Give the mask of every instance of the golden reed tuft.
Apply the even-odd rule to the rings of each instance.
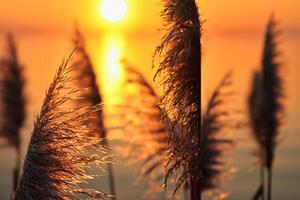
[[[76,84],[81,88],[81,92],[82,98],[77,101],[78,106],[90,106],[99,105],[103,104],[103,99],[100,93],[99,88],[97,84],[97,79],[95,71],[94,71],[92,63],[88,54],[86,50],[84,38],[77,25],[75,25],[75,29],[74,34],[73,43],[76,48],[74,54],[74,64],[78,66],[78,70],[75,71],[75,76]],[[107,139],[107,133],[106,129],[104,125],[104,114],[102,109],[97,110],[99,111],[93,113],[89,120],[89,124],[93,127],[95,136],[101,138],[104,145],[109,146]],[[113,199],[116,199],[116,193],[114,177],[112,164],[107,162],[107,169],[109,180],[110,193],[114,196]]]
[[[73,79],[70,75],[73,71],[78,69],[73,65],[69,65],[70,57],[60,65],[54,78],[47,92],[40,112],[35,121],[32,135],[24,163],[23,172],[17,190],[13,195],[12,199],[18,200],[41,199],[39,200],[54,199],[107,199],[108,195],[92,189],[82,187],[82,183],[94,177],[87,172],[93,165],[101,168],[109,162],[112,162],[112,158],[108,154],[107,148],[103,146],[99,138],[91,136],[95,130],[87,124],[85,124],[92,115],[100,109],[99,105],[91,107],[79,107],[70,109],[72,103],[77,100],[78,89],[72,84]]]
[[[12,34],[7,34],[7,56],[0,61],[0,94],[1,92],[0,99],[1,109],[0,136],[7,140],[8,145],[14,148],[16,152],[17,156],[15,169],[13,171],[13,190],[15,190],[17,186],[20,171],[21,163],[21,151],[20,147],[21,141],[20,132],[25,120],[26,114],[26,108],[25,85],[25,81],[23,73],[23,65],[20,64],[19,60],[15,41]]]
[[[169,141],[173,143],[168,152],[166,183],[167,184],[170,177],[175,177],[177,185],[174,191],[174,194],[188,180],[190,180],[191,190],[191,196],[195,199],[202,195],[199,193],[201,174],[199,163],[201,159],[196,149],[201,149],[202,142],[201,129],[201,34],[201,25],[197,6],[195,0],[165,0],[164,9],[161,14],[166,23],[167,31],[166,35],[162,38],[162,42],[157,48],[154,55],[154,59],[158,58],[162,58],[159,64],[155,78],[159,75],[162,80],[162,88],[164,89],[160,105],[164,111],[163,118],[170,118],[169,123],[164,125],[170,135]]]
[[[126,155],[129,159],[129,163],[136,163],[140,164],[138,171],[138,177],[136,181],[139,184],[143,179],[146,183],[147,187],[146,198],[155,199],[162,195],[167,195],[162,189],[165,173],[164,167],[166,156],[166,152],[168,148],[168,135],[164,128],[163,124],[161,122],[161,117],[162,113],[158,106],[159,98],[151,86],[140,72],[132,65],[128,62],[124,61],[125,70],[127,79],[125,86],[128,95],[126,99],[129,108],[129,112],[126,112],[125,119],[127,119],[125,123],[125,131],[126,136],[122,138],[125,143],[129,143],[128,147],[126,150]],[[124,153],[124,148],[121,149]]]

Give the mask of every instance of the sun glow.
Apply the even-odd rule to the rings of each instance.
[[[116,22],[120,21],[125,18],[125,17],[127,13],[127,5],[125,1],[123,0],[103,0],[103,1],[100,7],[100,10],[102,17],[108,21],[112,22]]]
[[[104,52],[101,63],[104,68],[103,75],[102,79],[107,87],[105,89],[110,91],[117,90],[119,86],[119,84],[123,81],[122,79],[124,75],[120,61],[121,60],[123,56],[124,46],[124,40],[122,36],[118,34],[109,33],[109,34],[103,36],[103,44],[102,51]]]

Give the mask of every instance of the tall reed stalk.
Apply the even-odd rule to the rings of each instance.
[[[83,88],[82,93],[83,99],[79,100],[78,104],[82,106],[84,105],[91,106],[102,104],[102,98],[97,85],[97,78],[93,68],[93,66],[89,56],[86,50],[85,43],[83,36],[80,31],[77,25],[75,27],[75,32],[74,36],[73,41],[74,46],[76,46],[75,53],[75,60],[74,58],[75,64],[79,66],[76,72],[77,82],[79,87]],[[102,110],[99,110],[93,114],[93,118],[91,118],[90,122],[93,126],[95,131],[94,133],[101,138],[104,145],[109,146],[107,139],[106,129],[104,125],[104,118]],[[108,173],[109,183],[110,192],[112,196],[112,199],[117,199],[114,179],[113,168],[111,163],[107,163],[107,169]]]
[[[250,110],[256,110],[251,112],[257,112],[257,119],[253,120],[252,121],[253,132],[257,140],[260,147],[260,156],[263,160],[262,164],[265,168],[267,172],[267,199],[272,200],[272,173],[275,150],[278,142],[279,128],[283,112],[283,107],[282,100],[283,94],[282,77],[280,73],[281,66],[282,66],[278,59],[279,52],[277,46],[277,37],[279,33],[276,27],[276,23],[273,14],[268,23],[265,38],[262,62],[262,69],[259,75],[255,76],[260,76],[260,80],[257,84],[260,86],[253,85],[256,87],[253,91],[257,90],[256,95],[255,93],[257,103],[250,105]],[[254,114],[251,113],[251,118],[255,118]]]
[[[161,76],[164,94],[161,98],[161,106],[164,111],[163,118],[171,118],[171,123],[166,125],[167,130],[170,134],[169,141],[173,143],[168,152],[168,161],[166,165],[167,169],[166,184],[171,176],[175,177],[177,185],[174,191],[174,193],[188,180],[190,180],[191,200],[197,200],[201,199],[201,194],[200,189],[201,185],[202,173],[200,168],[201,158],[199,152],[202,147],[201,120],[201,45],[201,25],[197,6],[195,0],[164,0],[164,9],[161,15],[165,21],[165,25],[167,32],[163,38],[161,43],[156,50],[154,56],[154,60],[158,56],[163,59],[160,61],[156,76]],[[181,130],[175,131],[176,127],[180,127]]]
[[[25,81],[23,75],[23,66],[19,62],[17,50],[15,42],[13,37],[10,33],[7,36],[7,56],[2,60],[0,68],[1,79],[0,80],[1,93],[0,100],[2,110],[1,115],[1,119],[0,136],[5,138],[10,146],[14,148],[16,152],[16,163],[15,167],[13,171],[13,191],[16,189],[18,182],[20,172],[21,162],[21,153],[20,130],[24,123],[26,114],[25,107],[25,100],[24,91]]]
[[[102,168],[107,162],[111,162],[112,158],[108,154],[107,149],[98,139],[92,135],[95,130],[88,122],[91,116],[100,109],[99,105],[91,107],[77,107],[71,106],[78,97],[78,89],[72,83],[73,78],[69,75],[77,68],[68,64],[70,60],[68,58],[60,65],[54,78],[47,92],[40,112],[35,121],[32,135],[25,158],[22,176],[16,191],[11,198],[17,200],[28,200],[37,199],[41,200],[56,199],[107,199],[109,196],[101,192],[91,189],[82,187],[82,183],[87,180],[92,179],[93,175],[88,174],[87,170],[94,166]]]

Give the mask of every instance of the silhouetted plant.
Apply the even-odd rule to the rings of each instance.
[[[164,94],[161,98],[161,106],[164,111],[163,118],[170,118],[170,124],[166,124],[167,130],[170,134],[169,141],[175,144],[168,151],[167,173],[166,178],[166,185],[171,176],[175,177],[177,185],[174,191],[174,193],[188,180],[190,180],[191,196],[191,200],[201,199],[200,191],[202,175],[200,163],[201,159],[199,152],[202,147],[201,124],[201,42],[201,26],[197,6],[194,0],[165,0],[164,9],[161,15],[165,21],[168,32],[163,38],[160,46],[156,49],[154,58],[155,60],[157,55],[162,58],[157,71],[156,76],[161,75]],[[174,131],[179,128],[181,130]]]
[[[2,109],[1,114],[1,119],[0,136],[5,138],[8,143],[8,145],[13,147],[16,151],[17,156],[15,169],[13,171],[13,190],[15,190],[17,185],[20,171],[19,169],[21,165],[20,132],[21,128],[24,123],[26,113],[25,108],[25,100],[24,91],[25,81],[23,75],[23,66],[19,62],[18,55],[15,42],[13,37],[10,33],[7,36],[7,56],[2,60],[0,68],[1,78],[0,82],[1,92],[0,100]]]
[[[252,134],[258,146],[258,150],[255,151],[255,156],[256,154],[259,158],[260,170],[260,176],[261,182],[253,198],[255,200],[260,198],[264,199],[264,185],[265,187],[264,179],[265,151],[264,146],[265,136],[262,132],[261,111],[261,99],[262,89],[261,84],[262,78],[260,72],[255,71],[253,75],[252,86],[252,87],[248,100],[250,123],[252,130]]]
[[[280,75],[280,68],[281,66],[277,59],[278,53],[276,42],[276,37],[278,33],[275,27],[276,25],[273,16],[272,16],[267,27],[267,30],[265,38],[265,47],[264,51],[262,64],[263,68],[262,73],[262,116],[263,130],[266,135],[266,160],[265,160],[268,173],[268,200],[272,199],[271,198],[272,171],[274,156],[274,151],[276,147],[277,143],[277,137],[279,133],[279,128],[283,105],[281,103],[281,97],[283,96],[282,79]]]
[[[85,43],[83,36],[77,26],[75,26],[75,32],[73,42],[74,46],[76,46],[75,53],[75,65],[78,65],[76,72],[76,77],[77,83],[79,87],[83,88],[82,93],[83,99],[80,99],[78,102],[79,105],[84,106],[84,105],[91,106],[102,104],[102,98],[99,92],[99,87],[98,89],[96,75],[94,71],[92,63],[86,50]],[[108,143],[106,135],[106,131],[103,120],[103,112],[99,109],[98,111],[93,113],[93,117],[90,120],[90,124],[93,126],[95,131],[94,134],[101,138],[103,143],[108,146]],[[113,199],[116,199],[116,195],[114,179],[112,164],[107,162],[107,167],[109,179],[110,192],[114,196]]]
[[[261,82],[260,89],[260,95],[257,99],[256,108],[250,108],[250,110],[257,110],[259,114],[259,119],[256,120],[257,122],[252,123],[253,131],[255,135],[261,134],[260,135],[255,138],[259,138],[258,142],[261,147],[260,155],[263,160],[262,163],[265,167],[268,173],[268,186],[267,199],[270,200],[272,191],[272,172],[275,148],[276,148],[278,139],[279,132],[279,128],[283,111],[282,99],[283,95],[282,78],[280,72],[281,65],[277,58],[279,53],[277,47],[277,37],[279,33],[276,29],[276,23],[273,16],[272,16],[268,23],[265,37],[263,57],[262,60]],[[253,114],[251,112],[251,118],[254,118]]]
[[[159,99],[152,87],[146,80],[140,72],[136,70],[134,66],[127,62],[124,62],[127,80],[125,89],[127,92],[127,99],[129,111],[124,118],[126,119],[125,126],[126,135],[124,138],[125,143],[129,143],[125,153],[129,158],[132,163],[140,162],[141,164],[138,170],[139,177],[138,177],[137,182],[138,184],[141,180],[145,180],[148,188],[146,195],[147,199],[152,198],[157,198],[159,194],[166,194],[162,191],[162,187],[164,180],[165,172],[164,168],[166,152],[168,148],[168,136],[161,122],[161,112],[158,106]],[[124,148],[121,149],[124,153]]]
[[[94,166],[102,168],[107,162],[112,162],[112,158],[107,154],[107,149],[99,139],[92,134],[95,130],[86,123],[92,115],[100,109],[99,105],[91,107],[79,107],[75,108],[71,106],[78,97],[78,89],[72,85],[72,77],[70,75],[76,68],[74,65],[69,66],[70,58],[62,62],[59,67],[52,83],[46,94],[40,113],[37,117],[35,123],[24,164],[22,176],[17,189],[12,198],[18,200],[40,199],[38,200],[59,199],[105,199],[109,197],[105,194],[92,189],[83,188],[81,184],[86,180],[93,178],[93,175],[88,175],[87,170]]]
[[[221,190],[221,182],[229,171],[230,170],[226,166],[225,158],[228,158],[227,152],[233,148],[234,142],[230,138],[230,136],[238,125],[234,119],[230,118],[231,112],[225,110],[225,106],[230,99],[231,93],[225,90],[231,83],[231,75],[227,74],[214,91],[209,99],[207,107],[202,117],[202,147],[197,153],[201,154],[201,158],[200,164],[202,175],[200,188],[201,192],[212,192],[216,195],[217,199],[223,199],[227,194]]]

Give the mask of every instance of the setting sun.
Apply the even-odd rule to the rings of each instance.
[[[126,16],[127,12],[127,5],[125,1],[123,0],[103,0],[103,1],[100,7],[100,10],[102,17],[108,21],[113,22],[117,22],[121,20]]]

